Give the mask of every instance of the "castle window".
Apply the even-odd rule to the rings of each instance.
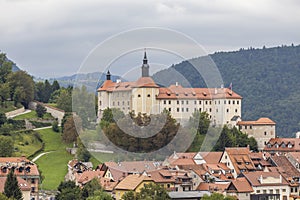
[[[182,106],[184,103],[184,101],[181,101]]]
[[[148,94],[147,97],[150,97],[150,94]]]
[[[201,110],[203,109],[199,108],[199,112],[201,112]]]
[[[208,101],[205,101],[206,106],[208,103]]]
[[[201,101],[199,101],[199,105],[201,105]]]
[[[171,101],[169,99],[169,104],[171,104]]]
[[[197,101],[194,101],[195,106],[197,103]]]
[[[229,105],[231,103],[229,99],[228,102]]]
[[[267,132],[265,130],[264,135],[267,135]]]
[[[217,101],[215,101],[215,106],[217,103]]]
[[[212,101],[209,101],[210,106],[212,103]]]
[[[177,104],[179,104],[180,103],[177,99]]]
[[[226,110],[228,114],[229,110],[229,109]]]
[[[164,100],[164,104],[166,104],[166,100]]]
[[[239,101],[237,101],[238,106],[239,105]]]
[[[181,109],[177,108],[177,112],[181,111],[179,110]]]
[[[236,114],[238,111],[236,108],[235,110]]]
[[[245,129],[247,129],[247,126],[245,126]]]
[[[220,104],[220,99],[218,102],[219,106]]]
[[[210,107],[209,112],[212,112],[212,109]]]
[[[224,100],[224,104],[226,104],[226,100]]]
[[[216,112],[218,112],[218,109],[216,109]]]
[[[186,112],[189,112],[189,108],[186,108]]]
[[[252,129],[252,125],[250,125],[250,129]]]
[[[234,99],[232,103],[235,104],[235,103]]]
[[[170,111],[168,112],[171,112],[171,108],[167,109]]]
[[[117,104],[119,107],[120,104],[118,100]]]
[[[187,106],[188,104],[188,99],[186,102]]]
[[[139,95],[138,93],[138,97],[141,97],[140,93]]]
[[[102,102],[100,100],[99,103],[100,107],[102,104]]]
[[[182,112],[184,112],[184,108],[182,108]]]

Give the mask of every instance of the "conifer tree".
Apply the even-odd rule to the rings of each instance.
[[[21,190],[20,190],[17,179],[14,173],[14,171],[15,170],[11,169],[7,176],[7,177],[4,188],[4,193],[8,198],[12,198],[17,200],[21,200],[23,199]]]

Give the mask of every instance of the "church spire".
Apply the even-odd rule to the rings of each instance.
[[[146,52],[146,51],[145,49],[143,62],[142,69],[142,77],[149,77],[149,66],[147,57]]]
[[[111,75],[109,69],[106,75],[106,80],[111,80]]]

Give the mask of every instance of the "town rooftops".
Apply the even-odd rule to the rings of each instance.
[[[300,151],[300,138],[271,138],[267,143],[264,148],[264,151],[271,151],[278,152],[276,151],[286,152],[290,152],[295,151],[293,152]]]
[[[86,183],[90,181],[94,178],[99,178],[103,177],[104,173],[104,171],[84,171],[83,173],[79,173],[77,177],[76,178],[78,183],[82,184],[80,185],[85,185]]]
[[[239,125],[255,125],[253,126],[258,125],[275,125],[276,123],[270,119],[268,118],[259,118],[258,120],[254,121],[240,121],[236,124]]]

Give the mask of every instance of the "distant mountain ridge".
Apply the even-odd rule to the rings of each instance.
[[[219,52],[209,55],[217,66],[223,78],[225,86],[229,86],[231,82],[233,85],[233,90],[238,93],[243,97],[242,112],[242,116],[243,120],[256,120],[260,117],[269,117],[277,123],[277,136],[294,137],[294,133],[300,130],[300,46],[285,46],[269,48],[256,49],[252,48],[231,52]],[[171,77],[164,79],[174,85],[174,71],[178,72],[187,79],[191,86],[196,87],[206,87],[203,79],[191,65],[188,61],[184,61],[167,69],[154,74],[153,78],[162,77]],[[207,62],[208,57],[200,57],[192,59],[193,63],[203,63]]]

